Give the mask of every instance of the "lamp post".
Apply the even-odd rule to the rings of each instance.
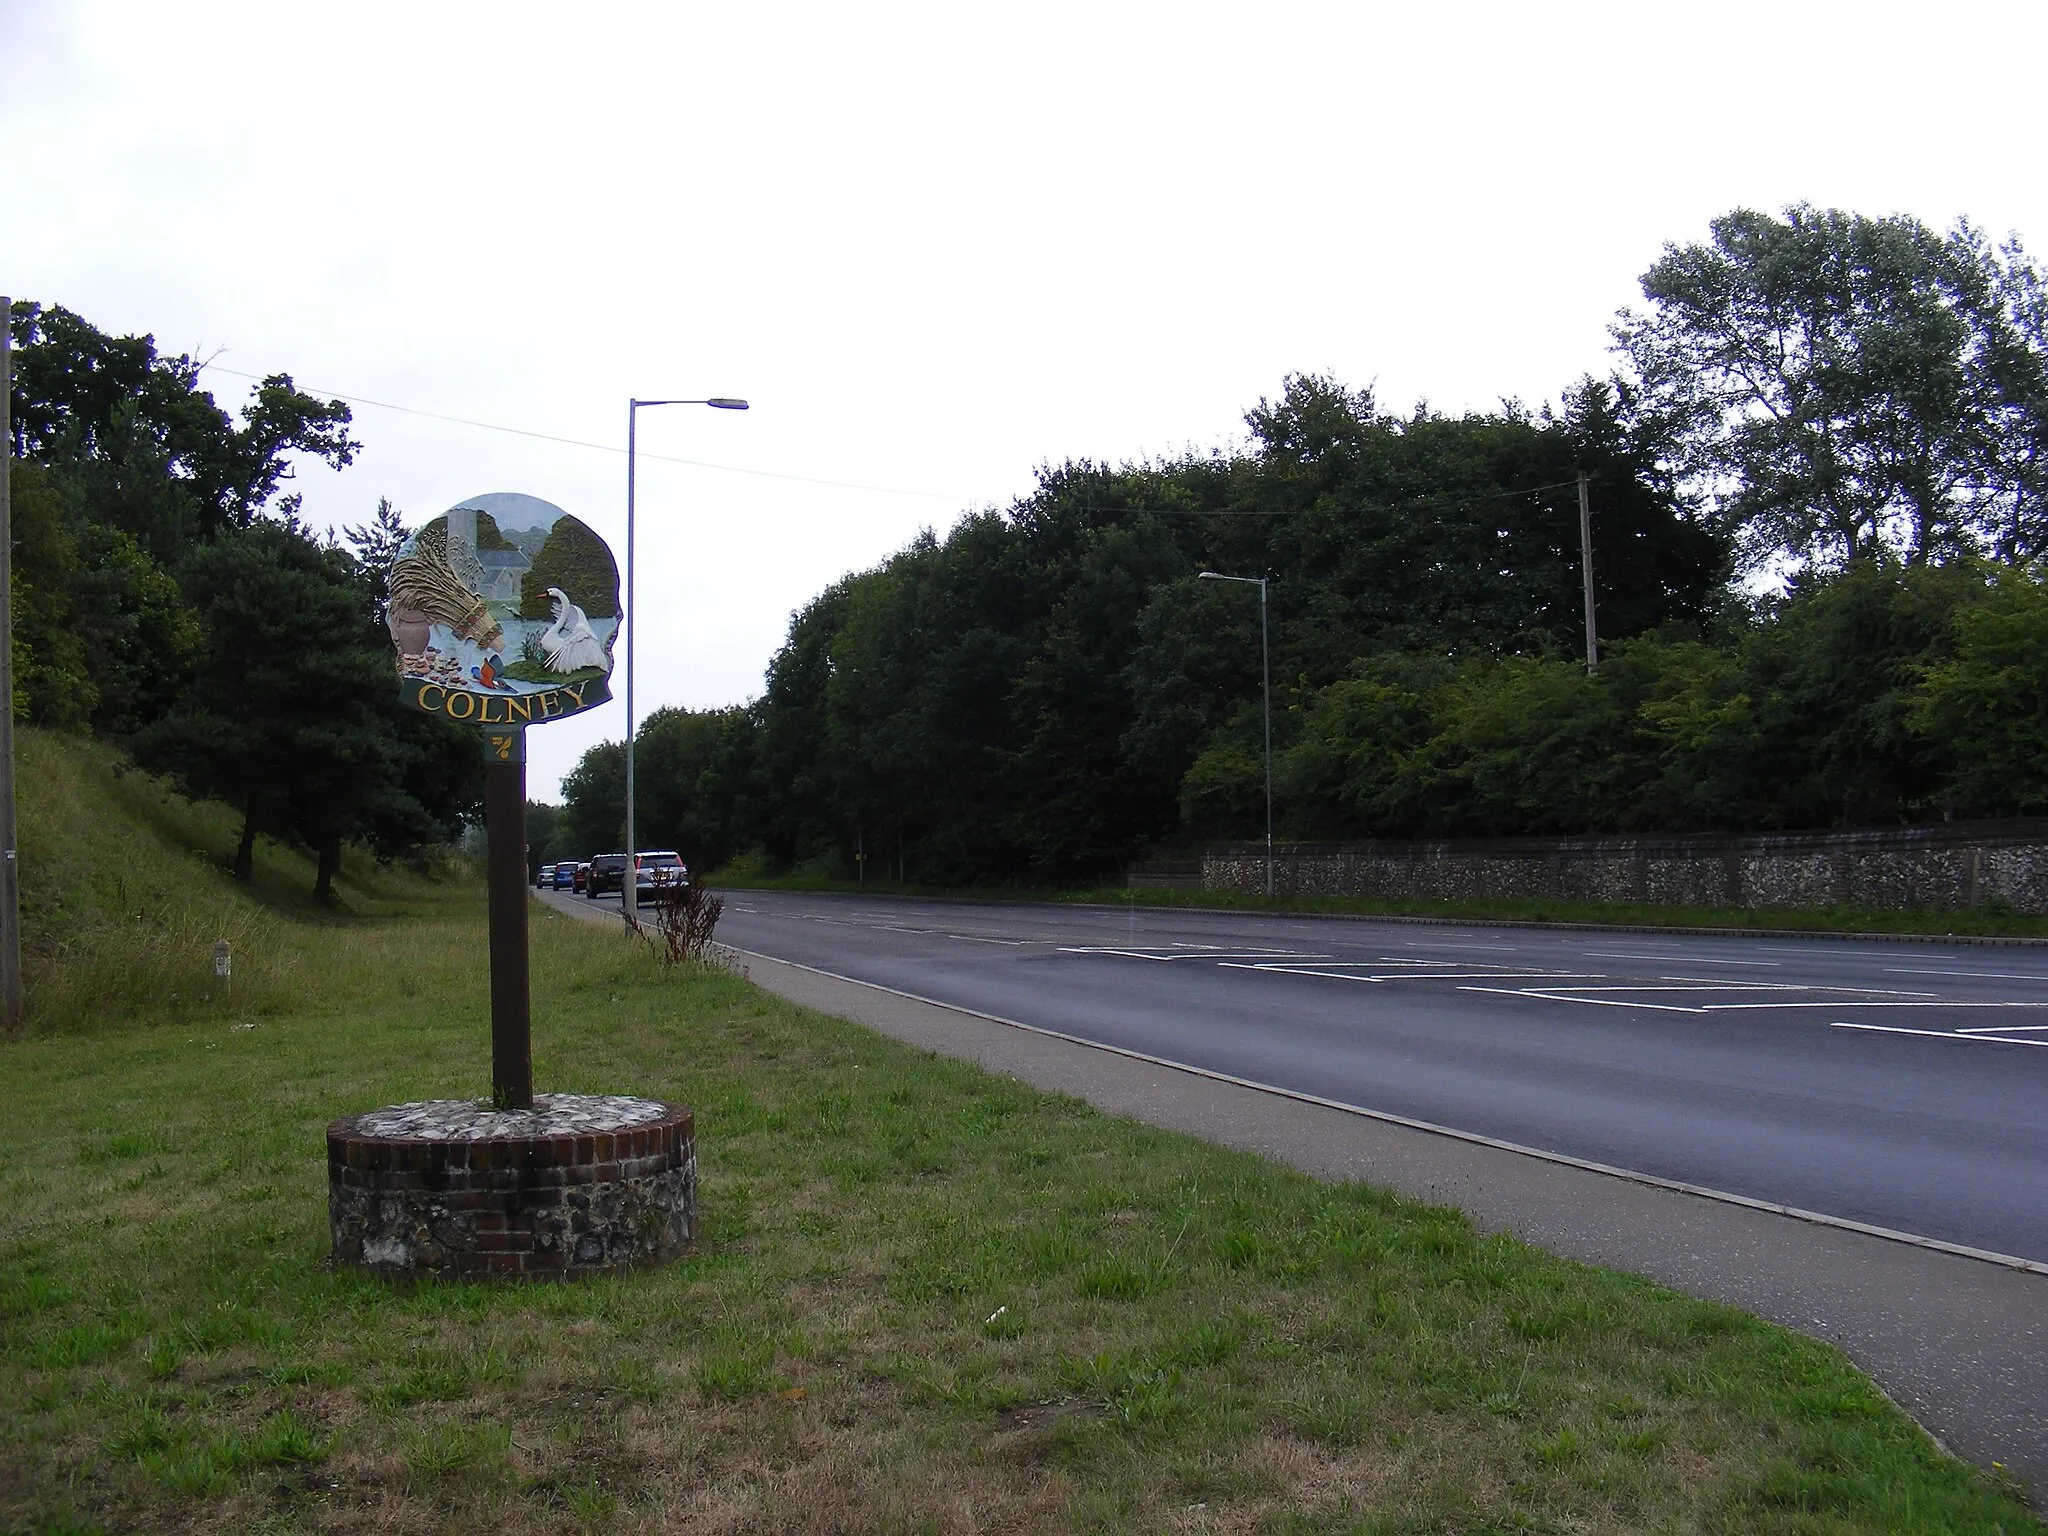
[[[712,397],[700,399],[629,400],[628,468],[626,536],[626,587],[624,616],[626,651],[625,816],[625,866],[622,876],[622,908],[627,925],[637,927],[637,852],[635,818],[635,753],[634,672],[636,656],[632,630],[636,608],[634,587],[635,492],[637,417],[639,408],[670,405],[701,405],[724,410],[747,411],[750,402],[738,398]]]
[[[1275,895],[1275,868],[1274,864],[1270,673],[1267,610],[1268,577],[1231,576],[1211,571],[1201,571],[1199,579],[1255,584],[1260,590],[1262,685],[1264,721],[1266,831],[1266,895],[1270,901]]]

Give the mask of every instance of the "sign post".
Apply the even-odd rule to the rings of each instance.
[[[589,527],[548,502],[515,492],[470,497],[408,538],[392,564],[387,622],[396,646],[401,699],[421,711],[481,727],[486,763],[485,807],[492,1014],[492,1105],[501,1111],[533,1109],[525,810],[525,733],[530,726],[573,715],[608,701],[613,646],[622,618],[617,567],[604,541]]]
[[[694,1117],[689,1107],[621,1094],[535,1093],[532,1070],[525,810],[525,738],[529,727],[603,704],[621,617],[617,566],[601,538],[556,506],[526,495],[498,493],[468,499],[406,540],[392,565],[388,611],[403,701],[427,713],[479,726],[484,755],[492,1026],[492,1098],[410,1102],[343,1117],[328,1126],[329,1219],[333,1263],[395,1278],[578,1278],[667,1262],[685,1252],[698,1231]]]
[[[485,731],[486,779],[487,880],[491,967],[493,1106],[503,1109],[532,1108],[529,945],[525,845],[525,728],[508,728]]]

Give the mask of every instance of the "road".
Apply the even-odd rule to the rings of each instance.
[[[1273,1157],[1322,1179],[1362,1179],[1468,1213],[1479,1227],[1739,1306],[1838,1345],[1952,1449],[2048,1489],[2048,1305],[2043,1305],[2041,1053],[2026,1041],[2048,1037],[2048,950],[1522,930],[1146,910],[1126,911],[729,892],[719,938],[753,954],[748,974],[771,991],[894,1037],[1154,1124]],[[1562,1155],[2031,1260],[2022,1268],[1595,1171]],[[602,922],[619,906],[549,894],[548,904]],[[1456,1128],[1448,1137],[1356,1112]]]
[[[1114,910],[730,892],[719,939],[753,952],[1210,1071],[1637,1172],[1990,1251],[2048,1263],[2048,950],[1787,939],[1473,928],[1155,909]]]

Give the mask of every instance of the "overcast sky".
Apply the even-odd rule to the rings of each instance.
[[[1799,201],[2018,233],[2048,257],[2037,89],[2048,8],[2035,4],[1391,5],[584,5],[249,5],[0,0],[0,287],[255,376],[283,369],[308,388],[603,445],[577,448],[358,404],[356,465],[297,479],[316,524],[359,522],[387,495],[417,524],[473,493],[517,489],[561,504],[622,545],[628,397],[746,395],[749,414],[679,408],[641,413],[639,704],[726,705],[752,696],[793,611],[829,582],[978,507],[1006,505],[1047,461],[1136,459],[1241,441],[1243,411],[1294,371],[1328,371],[1400,410],[1540,402],[1606,359],[1606,324],[1665,243],[1700,239],[1716,213]],[[624,728],[618,704],[531,734],[532,793],[547,798],[585,747]],[[238,407],[245,381],[213,372],[217,399]]]

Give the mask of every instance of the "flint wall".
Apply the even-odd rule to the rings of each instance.
[[[1849,904],[1891,909],[1968,908],[1995,901],[2023,913],[2048,913],[2048,818],[1852,832],[1745,836],[1401,841],[1282,844],[1275,851],[1275,885],[1277,894],[1415,900],[1506,899],[1627,902],[1669,906],[1813,908]],[[1131,885],[1261,892],[1265,884],[1265,847],[1247,843],[1208,848],[1199,859],[1160,860],[1131,869]]]

